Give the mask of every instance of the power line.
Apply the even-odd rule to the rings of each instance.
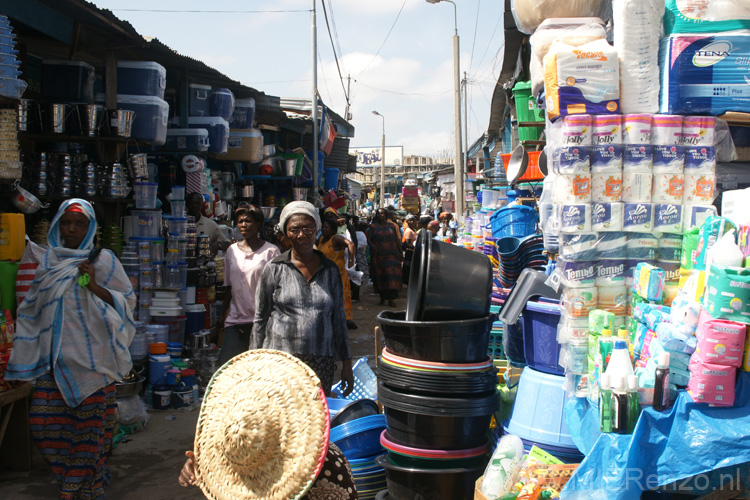
[[[438,97],[452,92],[452,90],[447,90],[443,92],[429,93],[403,92],[394,91],[390,90],[377,88],[366,84],[357,80],[354,81],[370,89],[375,91],[393,94],[399,95],[410,96]]]
[[[481,4],[481,0],[478,0],[476,14],[474,31],[472,44],[471,55],[470,57],[469,72],[471,69],[473,61],[473,57],[476,40],[478,28],[479,13]]]
[[[334,38],[336,42],[336,47],[340,55],[344,55],[340,45],[340,41],[338,33],[332,4],[332,0],[328,0],[328,7],[331,13],[331,23],[333,30]],[[346,67],[344,66],[342,60],[342,67],[343,65],[346,73]]]
[[[159,9],[138,9],[116,8],[111,9],[111,11],[132,12],[166,13],[206,13],[213,14],[236,13],[308,13],[312,11],[311,9],[301,10],[193,10]]]
[[[404,1],[394,21],[383,42],[378,50],[372,59],[362,71],[355,76],[356,78],[364,73],[376,59],[386,43],[396,24],[403,10],[407,0]]]
[[[320,3],[322,3],[325,20],[327,29],[333,52],[336,65],[338,71],[339,77],[344,93],[347,104],[349,104],[349,97],[347,93],[346,86],[344,85],[343,78],[340,67],[335,45],[334,43],[328,18],[327,10],[325,4],[324,0]]]

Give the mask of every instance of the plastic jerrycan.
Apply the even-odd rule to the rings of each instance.
[[[17,261],[22,258],[25,248],[25,222],[23,214],[15,213],[4,213],[0,215],[0,260],[6,260]]]

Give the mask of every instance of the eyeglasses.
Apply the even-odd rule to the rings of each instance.
[[[286,230],[291,236],[296,236],[302,233],[307,236],[313,235],[317,232],[316,228],[310,227],[291,227]]]

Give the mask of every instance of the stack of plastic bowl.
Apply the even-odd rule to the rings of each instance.
[[[356,488],[360,499],[373,499],[386,485],[385,471],[377,461],[384,451],[379,439],[385,428],[385,417],[381,414],[371,414],[342,423],[332,428],[330,434],[330,441],[336,444],[350,463]]]
[[[410,277],[406,311],[397,312],[383,311],[377,317],[386,341],[378,367],[378,400],[384,407],[387,428],[380,440],[388,450],[388,455],[377,460],[385,468],[389,498],[396,500],[411,500],[415,498],[473,498],[474,484],[482,473],[489,458],[490,443],[489,428],[492,416],[500,407],[497,372],[491,357],[487,355],[490,327],[494,317],[489,313],[492,284],[492,270],[489,259],[485,255],[431,239],[424,232],[417,241]]]
[[[541,235],[534,234],[523,238],[519,238],[512,236],[498,239],[496,243],[499,260],[499,277],[500,285],[505,288],[511,288],[515,283],[523,270],[527,268],[538,269],[543,269],[547,263],[547,260],[543,253],[544,249],[543,240]]]
[[[16,48],[16,38],[7,16],[1,15],[0,18],[0,95],[15,99],[19,99],[27,87],[27,83],[19,79],[21,72],[19,68],[21,64],[17,57],[18,51]]]

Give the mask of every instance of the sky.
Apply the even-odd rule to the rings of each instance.
[[[403,146],[404,155],[453,157],[453,77],[452,38],[454,34],[454,7],[446,1],[431,5],[425,0],[315,0],[317,9],[318,91],[324,103],[341,116],[345,116],[347,92],[355,134],[350,147],[380,147],[384,121],[387,146]],[[112,10],[116,16],[131,23],[141,35],[156,38],[181,54],[200,60],[242,84],[278,97],[309,98],[312,94],[312,0],[112,0],[92,0],[98,7]],[[461,76],[466,72],[468,83],[468,144],[475,142],[487,128],[492,94],[502,64],[504,0],[456,0]],[[384,120],[372,114],[373,109],[384,115]],[[328,16],[329,34],[323,4]]]

